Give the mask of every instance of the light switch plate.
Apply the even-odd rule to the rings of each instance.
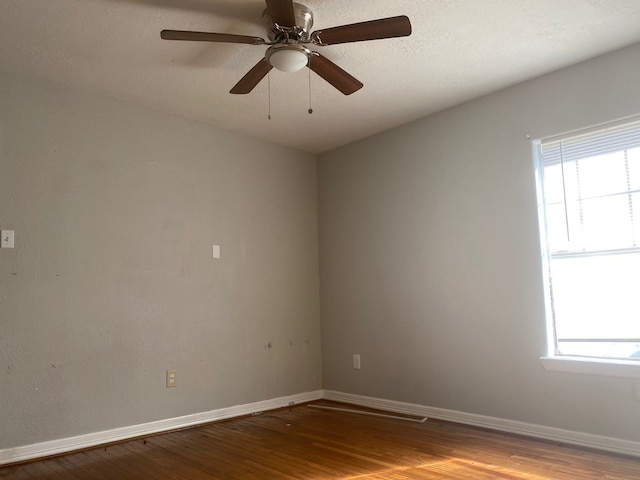
[[[221,256],[220,245],[212,245],[212,258],[215,259],[219,259]]]
[[[1,248],[10,248],[10,249],[14,248],[14,244],[15,232],[12,230],[2,230],[1,233]]]

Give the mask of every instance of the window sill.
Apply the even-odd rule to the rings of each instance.
[[[605,359],[559,356],[553,357],[539,357],[545,370],[559,372],[611,376],[629,378],[640,378],[640,362],[614,359]]]

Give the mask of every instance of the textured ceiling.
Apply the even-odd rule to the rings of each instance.
[[[266,77],[250,95],[229,95],[230,88],[264,55],[265,46],[166,41],[159,39],[162,28],[266,36],[260,20],[265,5],[262,0],[0,0],[0,69],[12,73],[34,75],[70,85],[89,92],[125,100],[226,129],[314,153],[320,153],[413,120],[442,109],[522,81],[640,41],[640,0],[373,0],[361,1],[309,0],[303,2],[314,11],[316,29],[404,14],[410,17],[414,29],[411,37],[315,48],[364,83],[364,89],[346,97],[307,69],[289,75],[275,70],[270,74],[271,121],[267,117],[269,105],[268,84]],[[310,80],[313,115],[308,114]]]

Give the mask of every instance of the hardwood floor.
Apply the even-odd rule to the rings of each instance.
[[[119,479],[168,479],[191,480],[232,479],[255,480],[281,479],[290,480],[366,480],[483,479],[588,480],[592,479],[625,480],[640,479],[640,460],[488,431],[436,420],[418,423],[308,407],[303,405],[296,407],[155,436],[40,461],[0,469],[0,479],[82,480]],[[336,405],[329,402],[315,402],[327,405]]]

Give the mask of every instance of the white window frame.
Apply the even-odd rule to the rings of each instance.
[[[543,178],[544,167],[543,163],[542,148],[543,139],[539,139],[532,142],[538,206],[538,214],[541,252],[542,256],[542,276],[545,299],[545,311],[547,346],[547,354],[539,358],[545,370],[557,372],[599,375],[640,379],[640,362],[636,361],[615,358],[587,357],[556,354],[556,334],[552,310],[549,272],[550,252],[547,240],[546,229],[546,220]],[[629,123],[640,120],[640,115],[614,123]],[[565,133],[563,136],[573,136],[586,130]],[[592,127],[594,130],[606,128],[607,124]]]

